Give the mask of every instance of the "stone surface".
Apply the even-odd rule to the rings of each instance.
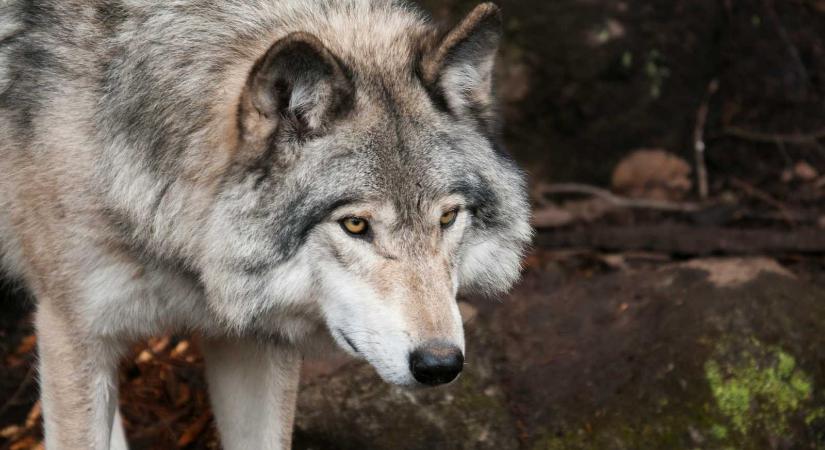
[[[617,272],[565,281],[555,264],[530,268],[519,288],[504,302],[472,300],[479,314],[468,326],[468,366],[459,381],[446,388],[408,392],[384,385],[369,367],[351,362],[336,371],[310,377],[301,390],[295,448],[388,449],[673,449],[825,449],[825,334],[825,289],[794,277],[771,259],[715,259],[650,269]]]
[[[477,347],[467,355],[465,371],[457,382],[442,388],[412,391],[390,386],[379,379],[372,368],[361,362],[350,362],[335,373],[306,377],[299,398],[299,414],[296,423],[296,448],[311,449],[400,449],[503,449],[518,448],[517,427],[505,401],[500,379],[495,375],[496,365],[490,358],[496,356],[499,352],[486,350],[485,337],[480,334],[481,329],[471,325],[467,338]]]

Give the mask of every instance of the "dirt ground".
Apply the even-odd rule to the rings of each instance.
[[[538,233],[521,283],[513,293],[501,300],[461,299],[468,330],[468,367],[460,381],[442,390],[408,393],[382,384],[370,368],[337,356],[306,364],[294,441],[297,449],[825,449],[825,182],[825,0],[501,0],[507,30],[498,71],[505,144],[530,174]],[[220,448],[208,404],[198,348],[189,336],[172,336],[139,343],[121,369],[121,404],[133,449]],[[7,285],[0,292],[0,450],[38,448],[42,436],[35,373],[36,343],[31,324],[33,305],[26,293]],[[472,1],[422,0],[440,22],[451,23],[472,7]],[[704,143],[704,163],[696,162],[696,140]],[[696,171],[707,170],[707,195]]]

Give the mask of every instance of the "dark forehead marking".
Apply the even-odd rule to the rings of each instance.
[[[410,148],[406,136],[407,128],[413,126],[412,122],[405,117],[394,92],[385,80],[380,80],[376,93],[379,98],[379,102],[387,115],[386,126],[381,134],[384,141],[378,145],[379,160],[383,188],[387,191],[397,213],[397,220],[394,226],[401,228],[414,225],[418,217],[421,204],[421,188],[420,177],[424,174],[416,172],[416,152]]]
[[[360,197],[348,193],[326,198],[313,198],[309,192],[303,191],[284,208],[285,214],[274,217],[273,227],[281,225],[282,230],[280,238],[281,242],[280,254],[288,255],[287,259],[294,255],[303,244],[312,229],[327,218],[334,211],[344,205],[357,202]]]
[[[274,255],[262,253],[253,257],[232,261],[235,270],[254,276],[264,276],[268,271],[293,257],[304,244],[312,229],[328,218],[331,213],[342,206],[360,201],[361,197],[345,195],[323,199],[313,199],[309,193],[304,191],[295,196],[283,210],[284,214],[269,214],[266,218],[268,222],[267,229],[272,230],[270,235],[260,239],[268,239],[271,246],[275,251]]]

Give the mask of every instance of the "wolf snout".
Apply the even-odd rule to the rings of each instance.
[[[429,343],[421,346],[410,354],[409,359],[410,370],[416,380],[420,383],[430,386],[435,386],[445,384],[454,380],[463,369],[464,359],[462,351],[457,346],[441,343]]]

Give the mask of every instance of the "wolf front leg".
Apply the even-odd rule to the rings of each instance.
[[[112,425],[117,405],[117,388],[116,369],[122,347],[119,343],[107,341],[85,335],[80,327],[59,308],[47,301],[40,301],[36,317],[39,351],[39,367],[46,450],[73,449],[105,450],[110,448]],[[117,449],[125,448],[125,442],[117,442]]]
[[[300,373],[301,355],[291,347],[260,342],[253,339],[227,338],[223,339],[204,339],[202,343],[211,400],[223,446],[227,450],[242,450],[246,449],[277,450],[290,449],[296,398]]]
[[[114,416],[113,426],[111,431],[110,450],[128,450],[128,445],[123,425],[123,420],[119,411],[120,410],[116,410]]]

